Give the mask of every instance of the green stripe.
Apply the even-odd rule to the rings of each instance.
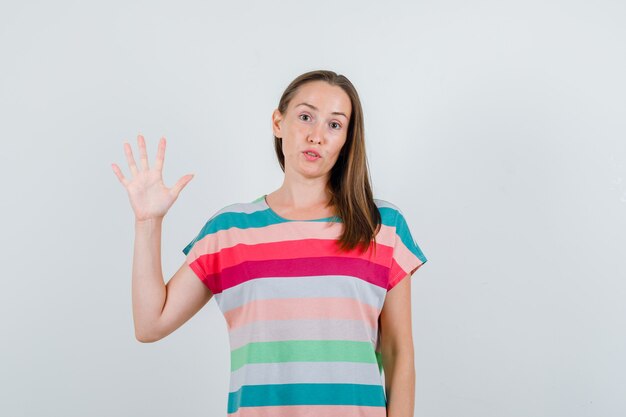
[[[272,216],[269,209],[264,209],[252,213],[236,212],[226,212],[215,215],[207,221],[197,236],[183,249],[183,253],[187,255],[196,242],[208,235],[234,227],[241,229],[254,228],[260,228],[280,223],[281,221]],[[391,208],[385,207],[380,207],[379,212],[381,213],[382,223],[388,226],[394,226],[397,211]],[[342,220],[337,219],[339,223]]]
[[[375,354],[378,365],[379,373],[382,375],[383,368],[382,353],[383,352],[375,351]]]
[[[298,405],[346,405],[386,407],[386,401],[382,385],[349,384],[333,383],[296,383],[292,384],[243,385],[240,390],[230,393],[228,399],[228,413],[234,413],[241,407],[283,406]]]
[[[183,253],[187,255],[196,242],[208,235],[234,227],[241,229],[254,228],[260,228],[275,224],[282,222],[269,214],[269,209],[253,212],[252,213],[234,212],[225,212],[215,216],[208,220],[197,236],[183,249]],[[382,224],[388,226],[395,227],[397,234],[405,246],[417,257],[423,262],[426,262],[426,258],[421,250],[411,235],[409,228],[402,213],[395,209],[390,207],[379,207]]]
[[[254,228],[260,228],[279,223],[281,222],[268,214],[268,209],[252,213],[236,212],[226,212],[215,215],[207,221],[195,239],[188,244],[183,250],[186,256],[195,243],[208,235],[234,227],[241,229]]]
[[[231,351],[231,371],[235,371],[247,364],[258,363],[303,362],[329,362],[333,361],[375,363],[378,361],[371,343],[367,342],[335,340],[293,340],[291,341],[253,342]]]

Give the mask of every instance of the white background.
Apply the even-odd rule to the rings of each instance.
[[[168,139],[164,176],[168,186],[187,173],[197,174],[165,218],[162,248],[164,271],[167,281],[185,259],[182,250],[214,211],[232,202],[246,202],[279,188],[283,175],[274,156],[270,117],[285,86],[299,74],[314,69],[330,69],[347,76],[356,86],[364,106],[367,149],[375,195],[402,208],[414,236],[430,261],[413,276],[413,325],[416,367],[416,416],[445,417],[623,416],[626,412],[626,302],[626,81],[626,7],[623,1],[426,1],[414,2],[315,1],[211,2],[206,1],[2,2],[0,8],[1,245],[2,287],[0,294],[0,414],[8,416],[225,416],[229,371],[229,348],[225,322],[213,300],[179,330],[159,342],[144,345],[134,339],[130,287],[134,220],[126,193],[109,166],[114,161],[129,175],[121,144],[129,140],[137,156],[136,133],[145,134],[151,164],[161,135]]]

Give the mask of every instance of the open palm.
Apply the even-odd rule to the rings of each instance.
[[[181,191],[193,177],[193,173],[181,177],[173,187],[167,188],[163,182],[162,173],[166,142],[164,136],[159,143],[155,164],[153,168],[149,168],[145,139],[141,134],[137,138],[141,163],[141,167],[137,168],[132,152],[130,144],[124,142],[124,149],[126,157],[132,176],[130,180],[125,178],[118,165],[112,163],[112,168],[119,180],[127,190],[131,205],[137,221],[163,218],[177,198]]]

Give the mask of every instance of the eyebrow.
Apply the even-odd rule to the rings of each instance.
[[[303,105],[307,106],[313,109],[314,110],[318,111],[319,109],[308,103],[304,102],[294,106],[297,107]],[[340,112],[333,112],[330,114],[336,115],[340,115],[345,117],[347,121],[348,120],[350,119],[344,113]]]

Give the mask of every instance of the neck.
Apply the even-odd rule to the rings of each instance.
[[[326,208],[330,202],[331,194],[326,179],[317,178],[313,179],[289,180],[286,176],[280,188],[271,193],[273,199],[282,206],[287,206],[296,210],[303,209],[309,209],[317,207],[322,208]]]

